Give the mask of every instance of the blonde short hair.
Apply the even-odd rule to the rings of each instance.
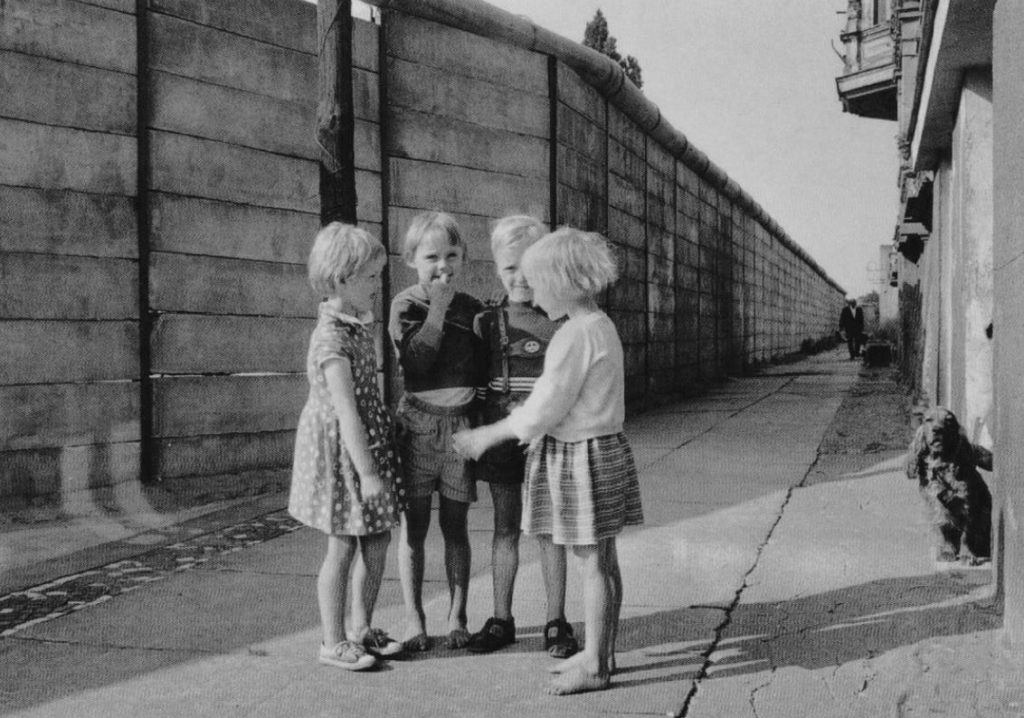
[[[450,246],[461,247],[463,255],[463,260],[467,259],[467,250],[460,233],[457,222],[450,214],[439,211],[431,211],[418,214],[413,218],[405,234],[402,256],[407,263],[412,262],[418,247],[427,236],[437,232],[446,236]]]
[[[492,225],[490,241],[492,256],[496,257],[500,251],[518,248],[523,251],[542,237],[547,231],[545,225],[537,218],[527,215],[511,215],[498,220]]]
[[[323,296],[333,295],[344,281],[375,262],[383,262],[386,257],[386,250],[376,238],[364,229],[339,222],[331,222],[317,233],[308,260],[308,274],[309,282],[314,291]]]
[[[598,233],[586,232],[570,227],[563,227],[543,237],[527,249],[522,258],[521,265],[528,281],[534,288],[541,286],[559,296],[568,297],[594,297],[618,279],[617,263],[606,240]]]

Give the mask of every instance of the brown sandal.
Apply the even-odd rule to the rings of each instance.
[[[550,621],[545,625],[544,632],[545,649],[553,658],[564,659],[576,654],[580,650],[578,641],[574,636],[572,625],[563,619],[555,619]]]

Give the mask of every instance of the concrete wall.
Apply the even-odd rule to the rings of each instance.
[[[880,245],[879,252],[879,264],[882,277],[878,287],[879,303],[879,321],[883,323],[897,320],[899,316],[899,291],[898,286],[891,286],[891,271],[895,270],[898,278],[901,264],[899,259],[892,260],[893,249],[891,244]],[[900,254],[895,256],[901,259]]]
[[[997,514],[1002,524],[1000,572],[1004,591],[1004,636],[1008,644],[1019,652],[1024,650],[1024,444],[1020,441],[1024,433],[1024,382],[1021,378],[1021,359],[1024,355],[1024,183],[1024,95],[1024,66],[1020,61],[1021,39],[1024,35],[1024,3],[997,2],[994,15],[993,92],[995,110],[993,120],[994,222],[993,262],[994,328],[993,384],[998,390],[994,393],[995,413],[994,429]]]
[[[303,348],[313,315],[304,267],[309,237],[318,227],[317,153],[311,139],[315,110],[315,7],[297,0],[150,0],[145,17],[136,17],[134,0],[10,0],[0,10],[0,346],[5,347],[0,372],[0,498],[52,496],[139,480],[140,473],[165,479],[229,474],[242,485],[290,462],[292,433],[305,385]],[[380,221],[379,180],[361,170],[360,182],[378,202],[361,213],[364,219]],[[362,64],[376,63],[376,30],[359,33]],[[356,68],[357,84],[371,94],[378,86],[372,69]],[[375,127],[378,111],[369,100],[363,104]],[[379,168],[379,157],[372,155],[363,166]],[[363,136],[378,135],[361,121]]]
[[[788,241],[764,226],[710,178],[686,165],[563,63],[551,57],[417,17],[386,10],[382,29],[385,58],[383,147],[388,165],[386,226],[392,258],[391,281],[396,290],[414,280],[400,259],[402,238],[412,216],[423,209],[443,208],[457,216],[473,257],[463,287],[482,297],[500,288],[489,260],[488,223],[509,212],[528,212],[554,225],[570,224],[604,233],[618,249],[623,276],[603,301],[619,328],[625,348],[630,406],[635,409],[699,389],[702,383],[797,350],[803,341],[830,335],[841,298],[838,288],[794,251]]]
[[[0,21],[0,344],[0,413],[9,418],[0,428],[0,497],[34,497],[144,478],[201,487],[226,477],[238,488],[286,479],[295,421],[305,396],[304,355],[316,301],[305,285],[304,260],[318,223],[318,155],[314,136],[317,68],[314,5],[296,0],[151,0],[145,17],[136,17],[133,0],[5,0]],[[488,222],[510,212],[529,212],[554,225],[571,224],[605,233],[620,251],[623,279],[602,299],[625,341],[631,410],[701,389],[701,384],[798,350],[803,341],[831,335],[843,291],[695,147],[672,151],[555,57],[389,11],[382,27],[356,20],[352,74],[356,104],[356,174],[359,221],[384,238],[391,254],[387,285],[398,290],[413,279],[399,257],[405,227],[416,212],[437,207],[455,213],[469,242],[471,259],[463,287],[484,298],[498,287],[487,245]],[[397,392],[395,367],[384,363],[385,383]]]
[[[260,472],[281,466],[290,457],[294,419],[302,404],[305,380],[302,348],[313,314],[305,278],[306,239],[319,225],[317,148],[308,140],[313,122],[316,69],[314,8],[277,0],[208,3],[194,0],[152,0],[146,22],[148,62],[140,81],[149,110],[146,161],[150,168],[141,223],[147,229],[143,256],[148,272],[147,310],[154,320],[148,338],[152,394],[143,393],[143,412],[152,412],[152,473],[168,481],[186,477],[243,474],[241,481],[257,481]],[[282,21],[262,21],[280,14]]]
[[[919,262],[923,280],[922,325],[923,340],[921,394],[925,403],[946,405],[956,412],[971,439],[991,448],[993,439],[992,342],[985,333],[993,315],[992,254],[993,250],[992,107],[991,75],[982,69],[965,74],[949,156],[941,161],[935,173],[932,233]]]
[[[921,282],[922,270],[921,263],[912,263],[901,256],[900,264],[899,308],[900,326],[898,349],[898,359],[902,379],[914,393],[921,394],[923,390],[924,340],[923,305],[923,288]]]
[[[986,335],[986,328],[994,319],[992,270],[993,248],[992,109],[992,82],[990,70],[976,69],[966,73],[959,108],[959,118],[952,138],[953,150],[960,168],[955,182],[957,217],[954,241],[957,272],[952,286],[956,289],[953,302],[959,309],[960,320],[954,324],[954,352],[951,358],[955,367],[962,367],[963,381],[957,382],[951,397],[952,403],[961,407],[964,424],[971,440],[991,448],[993,436],[992,340]]]
[[[0,210],[0,417],[0,497],[86,489],[137,478],[140,446],[138,254],[135,203],[137,180],[136,72],[136,29],[133,0],[88,3],[26,0],[7,0],[0,9]]]

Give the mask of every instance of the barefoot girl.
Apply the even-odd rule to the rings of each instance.
[[[310,390],[297,430],[289,510],[296,519],[327,534],[327,552],[318,576],[317,593],[322,625],[319,662],[347,670],[362,670],[374,666],[377,656],[393,655],[401,650],[401,644],[370,624],[382,577],[391,529],[398,526],[403,498],[390,419],[378,393],[375,345],[370,322],[386,254],[383,246],[363,229],[335,222],[318,232],[308,263],[310,284],[317,293],[328,298],[319,305],[317,323],[310,340],[306,364]],[[348,577],[354,560],[350,619],[347,632],[344,625]]]
[[[416,272],[417,282],[399,293],[392,301],[389,328],[402,371],[404,394],[397,407],[398,444],[404,467],[409,501],[403,518],[398,560],[407,620],[404,644],[408,650],[423,651],[430,647],[422,596],[425,560],[425,541],[429,527],[433,493],[439,493],[438,521],[444,541],[444,556],[449,592],[446,647],[453,649],[465,647],[469,639],[466,608],[471,556],[467,521],[469,504],[477,499],[470,463],[454,452],[450,439],[455,431],[471,426],[476,387],[480,385],[484,359],[481,340],[473,333],[473,319],[483,306],[477,299],[456,290],[454,284],[466,260],[466,249],[453,216],[437,211],[415,215],[407,231],[402,255],[407,265]]]
[[[522,268],[534,292],[534,300],[553,320],[568,317],[552,338],[545,357],[543,372],[526,402],[501,422],[456,434],[455,445],[465,455],[478,458],[487,448],[512,437],[529,444],[522,530],[529,534],[550,534],[554,543],[570,546],[583,565],[586,640],[583,651],[560,664],[548,691],[557,695],[604,689],[609,686],[622,593],[615,538],[624,526],[642,523],[639,487],[631,450],[622,432],[624,417],[624,381],[623,350],[613,323],[598,306],[595,297],[617,277],[615,263],[606,242],[598,235],[565,227],[541,239],[523,254]]]

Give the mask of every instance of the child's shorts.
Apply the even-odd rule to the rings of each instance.
[[[501,443],[485,451],[474,464],[474,475],[478,481],[501,484],[520,485],[524,482],[526,462],[526,446],[521,444],[516,438]],[[510,400],[518,398],[521,403],[522,397],[513,396],[493,398],[489,396],[482,409],[481,416],[481,425],[492,424],[508,417]]]
[[[490,483],[513,485],[520,485],[524,482],[526,466],[526,447],[522,445],[516,439],[498,445],[487,451],[474,464],[474,475],[477,480]]]
[[[434,406],[407,394],[400,400],[396,414],[396,438],[405,475],[406,497],[411,498],[430,497],[435,491],[449,500],[466,503],[474,502],[477,498],[471,463],[459,456],[452,447],[452,435],[457,431],[471,427],[470,406],[448,407]]]

